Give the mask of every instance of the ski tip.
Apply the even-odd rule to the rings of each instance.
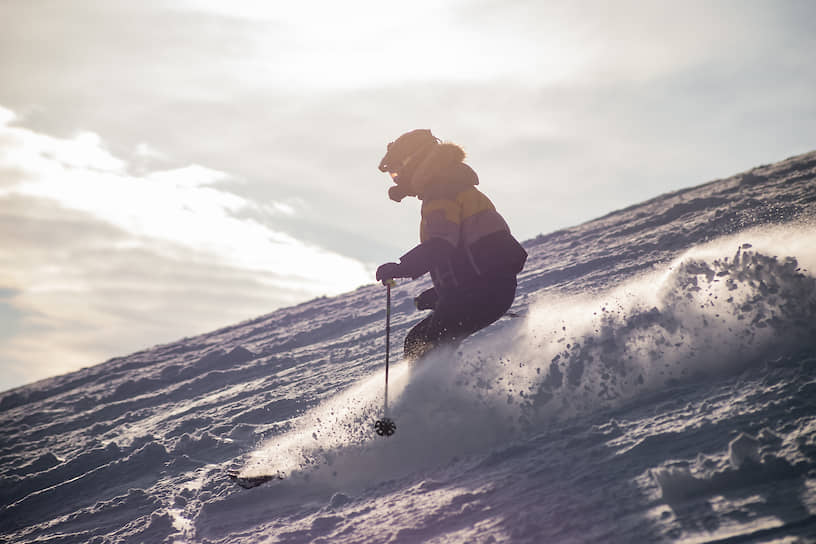
[[[283,480],[284,476],[279,470],[275,475],[252,476],[241,476],[239,471],[235,470],[227,470],[227,476],[242,488],[249,489],[256,487],[273,480]]]

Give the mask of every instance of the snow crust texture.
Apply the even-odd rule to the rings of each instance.
[[[412,297],[427,287],[427,280],[402,283],[394,289],[389,409],[399,428],[392,438],[376,437],[372,425],[383,411],[385,292],[373,284],[335,298],[321,298],[197,337],[187,338],[0,394],[0,542],[95,543],[512,542],[816,542],[816,156],[814,152],[645,202],[578,226],[527,241],[530,258],[521,278],[514,313],[468,340],[458,349],[410,366],[399,359],[401,338],[424,315],[413,309]],[[227,471],[249,477],[280,474],[285,477],[248,490],[234,485]]]

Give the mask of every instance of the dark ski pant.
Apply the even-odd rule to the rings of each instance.
[[[426,355],[438,346],[456,346],[468,336],[498,320],[508,311],[514,301],[517,283],[515,277],[494,279],[487,288],[462,290],[441,298],[432,313],[412,328],[406,336],[404,344],[404,354],[406,358],[416,360]]]

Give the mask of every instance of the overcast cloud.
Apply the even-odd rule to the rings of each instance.
[[[223,2],[214,0],[119,2],[18,0],[0,3],[0,366],[0,390],[248,318],[319,295],[340,293],[371,281],[375,265],[398,257],[417,241],[418,203],[387,201],[387,177],[375,170],[387,142],[408,129],[424,127],[465,147],[484,187],[521,240],[572,225],[642,200],[816,148],[816,39],[811,27],[816,11],[813,2],[521,2],[456,0],[403,3],[306,1],[287,6],[265,1]]]

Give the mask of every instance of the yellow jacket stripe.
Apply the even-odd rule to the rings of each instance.
[[[420,241],[425,242],[435,237],[440,238],[448,242],[454,247],[467,247],[482,237],[497,231],[505,230],[509,231],[505,221],[497,212],[491,201],[475,187],[470,187],[459,192],[451,199],[443,198],[423,201],[420,234]]]

